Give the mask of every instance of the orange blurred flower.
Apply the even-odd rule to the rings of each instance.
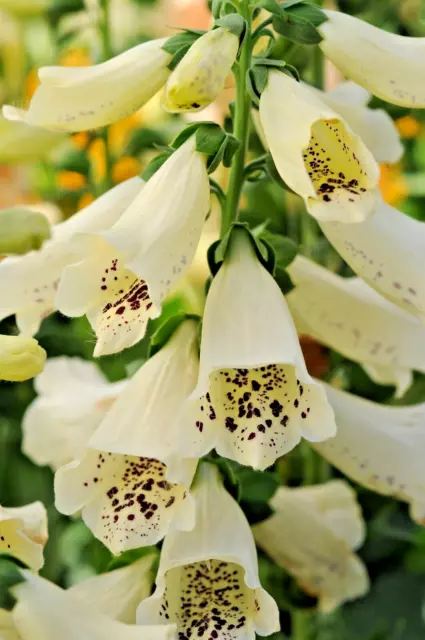
[[[383,198],[388,204],[395,206],[399,204],[407,197],[408,193],[407,186],[402,174],[400,165],[391,165],[381,164],[380,167],[381,171],[379,184]]]
[[[131,157],[123,157],[116,162],[112,168],[111,177],[114,184],[117,184],[135,176],[139,175],[142,169],[140,161],[138,159]]]
[[[421,123],[412,116],[411,115],[407,115],[396,120],[395,123],[398,130],[402,138],[415,138],[419,133],[421,129]]]
[[[58,187],[62,189],[72,191],[76,191],[82,189],[86,184],[86,180],[85,176],[79,173],[72,171],[61,171],[56,174],[56,179]]]

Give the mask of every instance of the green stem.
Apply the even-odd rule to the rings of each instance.
[[[318,89],[323,90],[324,86],[324,57],[322,52],[318,45],[316,46],[313,53],[313,80],[314,84]]]
[[[309,614],[302,610],[293,610],[291,617],[292,625],[291,636],[291,640],[309,640],[310,636],[310,625]]]
[[[101,0],[101,19],[99,27],[100,29],[102,44],[102,60],[104,61],[110,59],[113,55],[110,33],[110,10],[109,0]]]
[[[308,486],[316,483],[316,465],[317,457],[315,452],[306,441],[301,442],[301,453],[303,461],[303,485]]]
[[[239,141],[240,145],[234,157],[230,173],[225,207],[222,214],[221,223],[221,238],[225,235],[232,223],[237,217],[239,204],[244,178],[244,166],[248,143],[250,120],[251,99],[246,89],[246,74],[249,68],[251,60],[251,10],[245,0],[243,3],[241,12],[246,21],[247,26],[237,70],[235,71],[236,87],[236,94],[234,134]]]

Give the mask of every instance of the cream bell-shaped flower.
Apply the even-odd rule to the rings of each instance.
[[[166,83],[162,99],[162,105],[169,113],[201,111],[217,98],[223,89],[226,80],[236,59],[239,47],[239,37],[226,28],[220,27],[206,33],[196,40],[171,74]]]
[[[0,262],[0,320],[15,313],[19,331],[26,335],[32,335],[38,331],[43,318],[55,310],[55,294],[64,268],[78,260],[78,255],[70,241],[75,234],[81,232],[98,232],[111,226],[119,217],[140,191],[144,182],[137,176],[115,187],[67,220],[51,227],[52,237],[44,243],[40,251],[33,251],[22,256],[10,256]]]
[[[38,73],[40,84],[33,96],[27,111],[17,110],[10,106],[2,112],[6,118],[19,119],[30,125],[35,125],[55,131],[75,132],[102,127],[129,116],[145,104],[164,84],[170,72],[167,66],[172,56],[162,49],[166,39],[157,39],[140,44],[103,63],[87,67],[42,67]]]
[[[12,382],[21,382],[32,378],[40,373],[43,369],[46,359],[46,352],[38,343],[36,339],[18,335],[19,336],[0,335],[0,380]]]
[[[166,345],[138,371],[115,402],[91,440],[83,456],[58,470],[55,477],[56,506],[61,513],[72,514],[82,509],[83,520],[92,531],[113,553],[157,543],[171,527],[186,529],[193,526],[193,502],[189,490],[197,465],[197,459],[175,456],[176,442],[182,436],[177,429],[176,417],[184,400],[194,385],[197,371],[196,337],[197,322],[190,320],[183,323]]]
[[[323,38],[320,46],[324,54],[348,77],[380,98],[394,104],[416,108],[425,107],[425,89],[418,80],[425,74],[425,38],[400,36],[380,29],[359,19],[341,12],[325,10],[327,20],[317,28]]]
[[[321,229],[329,241],[354,271],[374,289],[389,300],[425,321],[425,281],[422,276],[425,251],[425,224],[406,215],[382,201],[375,214],[364,222],[357,225],[348,225],[337,223],[321,223]]]
[[[189,532],[172,531],[166,537],[162,548],[154,595],[141,603],[137,611],[137,622],[141,624],[176,623],[179,637],[189,639],[195,638],[218,639],[254,639],[256,634],[263,636],[279,631],[279,613],[276,603],[262,587],[259,580],[256,550],[253,537],[244,513],[236,502],[225,490],[217,469],[205,462],[201,467],[193,489],[196,511],[195,527]]]
[[[338,428],[336,436],[326,442],[314,444],[314,448],[329,462],[350,478],[372,490],[384,495],[388,495],[411,504],[414,513],[416,505],[425,505],[425,478],[423,460],[423,451],[425,444],[425,404],[402,407],[381,405],[324,384],[328,398],[334,410]]]
[[[199,374],[197,385],[186,405],[186,418],[191,430],[181,440],[182,452],[200,457],[213,448],[221,455],[261,470],[270,466],[276,459],[296,446],[302,437],[314,441],[332,437],[336,429],[332,411],[321,388],[312,380],[307,371],[294,325],[284,297],[274,279],[258,260],[250,238],[245,230],[239,229],[233,232],[225,260],[211,284],[204,313]]]
[[[174,152],[149,181],[117,222],[108,231],[95,234],[86,234],[75,241],[81,252],[80,262],[66,269],[59,285],[56,301],[59,310],[70,317],[86,314],[97,336],[97,342],[94,352],[96,356],[115,353],[133,345],[144,336],[148,320],[160,315],[162,301],[175,283],[189,267],[196,250],[204,222],[210,207],[210,194],[205,155],[196,151],[195,140],[193,136]]]
[[[72,586],[66,591],[71,595],[87,605],[93,610],[126,624],[136,624],[136,609],[139,603],[150,595],[154,577],[153,570],[153,564],[157,556],[155,553],[149,553],[133,563],[115,570],[88,578],[79,583]]]
[[[274,511],[272,516],[253,527],[254,536],[257,543],[274,561],[295,577],[301,588],[311,595],[317,597],[319,610],[325,613],[332,611],[344,602],[363,596],[368,590],[369,582],[366,568],[363,563],[353,552],[362,545],[365,535],[365,527],[354,490],[345,481],[335,480],[325,484],[298,488],[279,488],[270,503]]]
[[[372,155],[358,135],[354,133],[342,117],[326,104],[305,85],[284,73],[273,70],[269,71],[267,84],[260,98],[260,118],[266,140],[278,172],[289,187],[304,199],[308,212],[320,221],[337,221],[347,223],[358,223],[370,216],[376,207],[379,194],[378,188],[379,168]]]
[[[0,554],[5,553],[17,558],[33,570],[37,571],[44,565],[43,550],[48,538],[47,523],[47,514],[44,506],[41,502],[37,501],[30,504],[16,508],[10,508],[0,507]]]
[[[63,356],[61,357],[48,359],[42,373],[37,376],[34,382],[38,397],[30,404],[23,418],[23,439],[22,450],[35,464],[51,466],[55,470],[82,455],[89,440],[118,395],[127,383],[127,381],[112,383],[108,382],[97,366],[93,362]]]
[[[399,161],[403,153],[403,146],[400,139],[400,135],[394,122],[384,109],[372,109],[367,106],[371,97],[370,93],[352,81],[344,81],[329,92],[323,92],[311,86],[309,88],[319,99],[341,116],[356,135],[360,137],[365,145],[372,153],[377,162],[392,164]]]
[[[362,365],[375,382],[395,385],[400,396],[404,393],[412,381],[414,369],[425,373],[425,326],[420,320],[379,295],[362,280],[358,278],[345,278],[333,273],[304,257],[298,256],[287,268],[295,287],[287,296],[287,301],[298,331],[311,337]]]
[[[60,132],[47,130],[41,127],[30,125],[23,121],[23,111],[13,107],[3,106],[3,115],[0,115],[0,162],[5,163],[21,163],[39,160],[48,156],[52,150],[56,146],[65,139],[64,134]]]
[[[74,596],[70,591],[66,591],[46,580],[27,571],[22,571],[26,580],[13,587],[12,592],[17,601],[12,613],[13,618],[19,637],[23,640],[77,640],[83,638],[87,640],[173,640],[175,636],[175,625],[138,626],[125,624],[112,619]]]

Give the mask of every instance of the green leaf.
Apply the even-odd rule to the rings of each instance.
[[[286,3],[285,9],[285,13],[291,16],[296,16],[300,18],[304,19],[312,24],[317,27],[326,22],[328,18],[324,12],[316,5],[308,3],[302,2],[288,8],[288,6]]]
[[[203,125],[209,126],[212,124],[217,127],[220,126],[207,121],[203,122],[196,122],[191,124],[181,131],[172,142],[170,146],[174,149],[177,149],[193,135],[196,133],[197,129]]]
[[[218,124],[212,123],[203,123],[197,128],[195,137],[196,141],[196,150],[207,155],[211,156],[215,155],[223,143],[226,135],[222,128]]]
[[[294,287],[293,283],[287,271],[279,266],[275,268],[274,277],[279,287],[284,295],[287,295]]]
[[[323,38],[313,23],[309,21],[302,16],[287,13],[283,18],[275,17],[273,20],[273,26],[276,31],[291,41],[300,44],[311,45],[320,43]]]
[[[231,134],[226,134],[226,145],[224,151],[223,158],[222,162],[225,167],[230,167],[232,163],[233,156],[237,151],[240,145],[240,141]]]
[[[25,580],[16,561],[12,559],[6,555],[0,554],[0,592],[7,590],[15,585],[25,581]]]
[[[245,32],[246,28],[246,23],[244,19],[237,13],[229,13],[228,15],[215,21],[215,25],[223,27],[227,29],[237,36],[241,38]]]
[[[271,246],[275,253],[276,259],[276,266],[283,269],[289,265],[295,258],[298,252],[298,246],[293,240],[285,236],[280,235],[265,231],[259,235],[260,238]]]
[[[283,14],[283,9],[281,4],[275,0],[260,0],[255,4],[259,7],[263,8],[269,12],[273,15],[281,17]]]
[[[142,128],[134,131],[131,136],[122,155],[129,156],[136,156],[146,149],[151,149],[158,145],[162,145],[165,146],[167,141],[163,133],[157,130],[146,128]]]
[[[162,153],[151,160],[151,161],[141,175],[142,179],[147,182],[161,167],[171,155],[170,153]]]
[[[200,36],[202,32],[198,34],[192,31],[185,31],[177,34],[168,39],[167,40],[162,47],[163,50],[170,54],[174,56],[181,48],[186,47],[190,47],[196,39]]]
[[[198,320],[200,320],[199,316],[195,316],[184,312],[180,312],[169,318],[162,324],[158,328],[154,333],[151,338],[149,347],[148,356],[151,357],[161,349],[169,340],[185,319],[192,318]]]
[[[186,44],[179,48],[174,55],[170,62],[168,63],[167,68],[172,71],[174,70],[184,57],[191,47],[191,45],[190,44]]]

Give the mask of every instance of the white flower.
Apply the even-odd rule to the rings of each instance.
[[[209,290],[204,314],[198,384],[187,404],[189,428],[181,439],[182,454],[201,456],[215,447],[219,454],[262,470],[295,446],[302,437],[315,441],[330,437],[336,432],[332,412],[323,391],[311,378],[307,372],[295,328],[283,295],[273,278],[260,263],[247,233],[242,229],[233,231],[230,249]]]
[[[367,148],[371,151],[377,162],[393,164],[399,161],[403,153],[403,146],[400,140],[400,135],[392,119],[384,109],[370,109],[367,105],[371,97],[370,93],[351,81],[345,81],[329,92],[324,92],[310,86],[309,90],[316,94],[318,98],[342,117],[355,134],[359,136]]]
[[[82,509],[83,520],[92,531],[115,554],[127,549],[154,544],[164,536],[171,526],[185,529],[193,526],[193,502],[189,490],[196,469],[197,459],[173,456],[177,438],[181,438],[176,418],[184,400],[192,388],[196,378],[197,366],[196,339],[197,323],[191,320],[183,323],[166,345],[137,372],[110,409],[100,427],[89,443],[84,455],[58,470],[55,477],[56,506],[61,513],[72,514]]]
[[[365,527],[354,490],[343,480],[334,480],[325,484],[292,489],[288,488],[279,488],[270,503],[274,511],[273,515],[253,528],[255,538],[258,545],[279,565],[295,576],[301,588],[310,594],[317,597],[319,609],[323,612],[330,612],[344,602],[363,596],[368,591],[369,582],[366,568],[363,563],[353,552],[363,544],[365,533]]]
[[[190,112],[202,110],[217,98],[223,89],[226,80],[236,59],[239,47],[239,37],[223,26],[206,33],[196,40],[189,50],[173,71],[167,81],[162,98],[162,105],[168,112]]]
[[[70,241],[77,232],[84,231],[96,232],[109,227],[114,223],[139,192],[143,184],[140,178],[135,177],[115,187],[69,219],[52,227],[52,238],[45,242],[41,250],[32,252],[22,256],[12,256],[0,261],[0,320],[15,313],[19,330],[24,334],[31,335],[37,332],[42,319],[55,310],[54,296],[64,268],[79,259]]]
[[[45,508],[41,502],[37,501],[22,507],[14,508],[5,508],[0,506],[0,553],[5,553],[15,557],[35,571],[37,571],[44,565],[43,553],[43,549],[48,537],[47,526],[47,516]]]
[[[347,225],[336,223],[321,223],[322,230],[329,241],[356,273],[380,294],[401,307],[425,320],[425,280],[423,276],[423,257],[425,253],[425,224],[406,215],[382,202],[375,214],[366,221],[357,225]]]
[[[372,214],[377,204],[379,193],[378,188],[379,168],[371,153],[338,113],[324,103],[309,87],[280,71],[269,71],[267,85],[260,98],[260,118],[266,140],[278,172],[289,187],[303,198],[310,214],[319,220],[358,223]]]
[[[13,588],[13,594],[18,601],[12,612],[13,619],[18,633],[21,640],[77,640],[83,638],[87,640],[172,640],[175,636],[175,629],[174,625],[160,626],[144,626],[127,625],[112,619],[106,615],[98,612],[88,605],[72,595],[71,591],[66,591],[42,578],[23,570],[25,582],[20,583]]]
[[[153,570],[153,564],[157,556],[153,553],[149,553],[132,564],[86,579],[68,589],[68,593],[87,605],[93,610],[114,619],[127,624],[135,624],[136,618],[136,609],[138,604],[150,595],[154,577]]]
[[[18,335],[0,335],[0,380],[4,380],[12,382],[19,382],[27,380],[39,374],[43,369],[46,359],[46,352],[38,343],[36,339]]]
[[[188,532],[173,531],[168,534],[163,544],[154,594],[140,605],[137,611],[137,623],[164,624],[175,621],[179,637],[188,640],[198,638],[228,639],[238,638],[255,639],[255,634],[268,635],[279,630],[279,616],[276,604],[269,594],[262,588],[259,580],[256,551],[253,537],[243,511],[224,488],[216,468],[208,464],[203,464],[193,490],[196,507],[196,527]]]
[[[425,106],[425,89],[420,81],[425,71],[425,38],[406,37],[387,32],[347,14],[334,11],[325,11],[327,19],[318,29],[323,38],[320,46],[324,54],[348,77],[382,99],[398,105],[417,108]]]
[[[205,219],[210,206],[209,185],[205,156],[195,150],[195,140],[193,135],[168,159],[150,180],[114,226],[105,232],[85,235],[82,239],[82,257],[80,262],[66,269],[60,283],[56,300],[59,310],[70,316],[86,314],[98,338],[94,353],[100,355],[115,353],[134,344],[144,336],[148,319],[160,315],[162,301],[178,278],[187,270],[195,253]]]
[[[159,39],[140,44],[103,63],[88,67],[42,67],[39,72],[40,85],[36,90],[27,111],[17,110],[10,107],[3,111],[6,118],[20,119],[29,124],[44,127],[54,131],[81,131],[108,125],[129,116],[145,104],[164,84],[170,72],[167,67],[172,57],[161,48],[167,39]]]
[[[334,388],[328,385],[324,385],[329,400],[334,410],[338,428],[336,436],[326,442],[315,444],[314,448],[345,475],[373,491],[405,501],[416,506],[425,504],[425,488],[423,460],[423,452],[425,444],[425,404],[403,407],[380,405]]]
[[[414,369],[425,373],[425,325],[411,314],[393,304],[378,294],[359,278],[342,278],[300,255],[287,268],[295,287],[287,296],[287,301],[296,325],[299,332],[307,335],[361,364],[376,382],[396,385],[399,395],[403,394],[412,381]]]
[[[38,465],[49,465],[55,469],[79,457],[83,452],[90,438],[124,386],[126,382],[109,383],[94,363],[78,359],[78,358],[61,357],[48,359],[42,373],[35,378],[35,386],[38,396],[30,405],[23,418],[23,452]]]
[[[65,139],[63,133],[55,131],[51,131],[35,126],[28,124],[22,120],[22,110],[5,106],[3,109],[4,116],[0,114],[0,161],[3,163],[18,163],[29,162],[42,159],[49,155],[52,149]]]

